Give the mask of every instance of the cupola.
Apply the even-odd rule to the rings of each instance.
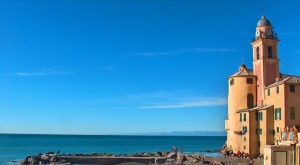
[[[241,64],[239,68],[239,71],[246,69],[246,65],[245,64]]]
[[[262,16],[262,18],[258,21],[257,26],[257,27],[268,26],[272,26],[270,21],[264,16]]]

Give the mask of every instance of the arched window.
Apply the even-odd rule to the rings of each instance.
[[[247,107],[249,108],[253,108],[254,106],[254,101],[253,94],[248,94],[247,97]]]
[[[268,58],[271,59],[273,58],[273,53],[272,46],[268,46]]]
[[[234,79],[231,79],[230,81],[230,85],[234,85]]]
[[[257,47],[256,50],[257,60],[261,59],[260,58],[260,54],[259,47]]]

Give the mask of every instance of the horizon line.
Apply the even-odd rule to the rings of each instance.
[[[156,132],[138,133],[129,133],[111,134],[69,134],[51,133],[1,133],[0,131],[0,135],[49,135],[66,136],[228,136],[226,135],[197,135],[193,134],[187,135],[175,135],[165,134],[168,133],[180,133],[180,132],[184,133],[186,131],[174,131],[170,132]],[[227,131],[199,131],[200,132],[220,132],[224,133]],[[199,132],[197,131],[192,131],[194,132],[186,132],[188,133]]]

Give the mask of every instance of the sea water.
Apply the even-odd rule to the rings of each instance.
[[[123,154],[131,154],[145,152],[171,151],[173,146],[179,148],[183,148],[184,153],[200,153],[204,154],[208,151],[212,151],[220,149],[227,139],[223,136],[122,136],[100,135],[40,135],[18,134],[0,134],[0,164],[15,164],[20,160],[25,158],[26,156],[33,155],[40,153],[45,153],[51,151],[55,152],[59,150],[61,154],[64,153],[68,154],[77,153],[100,153]]]

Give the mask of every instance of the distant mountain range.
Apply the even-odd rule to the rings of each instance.
[[[156,132],[140,133],[135,133],[123,134],[126,135],[141,135],[158,136],[227,136],[226,131],[174,131],[170,132]]]

